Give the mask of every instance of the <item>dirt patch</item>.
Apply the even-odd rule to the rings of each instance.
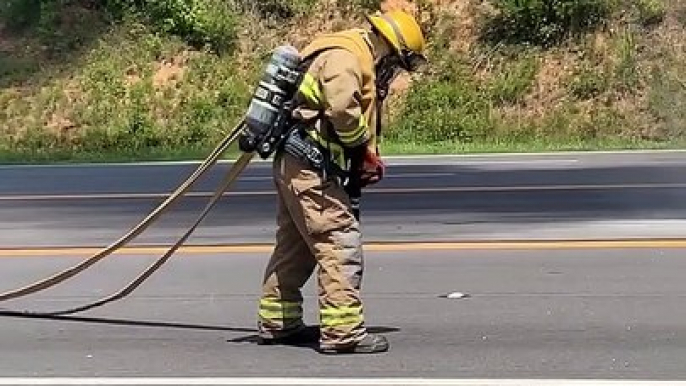
[[[387,11],[397,9],[405,10],[416,15],[422,24],[427,25],[427,34],[446,33],[451,49],[460,52],[468,52],[477,41],[479,27],[477,22],[482,15],[491,8],[480,0],[429,0],[426,6],[419,8],[414,2],[407,0],[385,0],[381,6],[382,11]],[[438,17],[442,20],[438,25],[434,25]]]
[[[132,67],[127,68],[125,72],[125,80],[126,84],[130,86],[136,84],[141,81],[141,77],[138,70],[135,66],[130,66]]]
[[[535,79],[533,89],[530,95],[529,103],[534,104],[538,104],[540,109],[544,109],[550,106],[550,104],[563,97],[565,93],[562,82],[562,80],[570,76],[573,71],[574,55],[570,54],[562,54],[543,57],[540,62],[540,67]]]
[[[61,113],[55,112],[48,119],[46,126],[48,129],[60,137],[66,138],[78,127],[72,120]]]
[[[466,0],[462,1],[437,1],[436,6],[439,11],[448,17],[447,20],[448,25],[444,26],[451,33],[447,36],[450,40],[450,49],[457,52],[466,53],[470,52],[477,43],[479,36],[479,25],[478,21],[489,11],[489,7],[478,0]]]
[[[560,53],[546,55],[539,58],[539,69],[534,80],[530,92],[523,98],[523,103],[511,106],[504,106],[499,108],[503,116],[517,117],[526,120],[539,120],[544,118],[550,114],[550,112],[560,108],[566,99],[567,92],[564,86],[563,82],[574,69],[571,65],[574,61],[569,54]]]
[[[384,13],[390,10],[401,9],[409,12],[413,12],[413,13],[417,11],[417,6],[413,2],[406,0],[385,0],[381,5],[381,9]]]
[[[189,52],[186,51],[163,61],[157,64],[155,73],[153,76],[153,85],[157,88],[166,87],[177,83],[183,78],[189,57]]]
[[[172,86],[182,80],[185,73],[186,68],[190,55],[188,52],[184,51],[184,52],[169,58],[166,58],[155,64],[155,69],[152,78],[153,86],[158,89]],[[127,69],[124,75],[126,83],[130,85],[136,84],[142,80],[140,68],[133,66]]]

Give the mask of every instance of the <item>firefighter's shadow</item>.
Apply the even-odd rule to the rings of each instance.
[[[319,347],[318,343],[319,329],[319,325],[313,325],[306,328],[307,332],[305,335],[310,338],[299,342],[294,342],[276,343],[272,345],[317,349]],[[226,340],[228,343],[245,344],[260,344],[260,339],[257,334],[254,334]],[[381,326],[371,326],[366,328],[368,332],[374,334],[383,334],[399,332],[400,328]]]

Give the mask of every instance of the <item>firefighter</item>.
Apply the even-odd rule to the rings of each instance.
[[[301,51],[305,74],[296,96],[297,106],[292,116],[298,124],[286,141],[284,148],[274,154],[273,175],[278,195],[276,245],[264,275],[258,314],[259,344],[305,344],[318,343],[318,351],[325,354],[385,352],[390,347],[385,337],[368,332],[365,326],[363,304],[360,293],[363,270],[363,253],[359,221],[353,208],[354,192],[381,180],[384,175],[384,165],[378,152],[375,124],[380,119],[378,109],[392,79],[401,70],[413,72],[426,62],[424,36],[415,18],[408,13],[397,10],[366,17],[372,27],[368,29],[353,29],[320,36]],[[318,282],[319,328],[308,328],[304,325],[301,289],[316,269]]]

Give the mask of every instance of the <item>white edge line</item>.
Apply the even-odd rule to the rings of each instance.
[[[655,154],[686,154],[686,149],[663,149],[651,150],[628,150],[606,151],[574,151],[519,153],[485,153],[451,154],[412,155],[400,156],[386,156],[383,158],[392,164],[401,165],[406,164],[415,165],[414,162],[419,161],[451,160],[456,162],[466,159],[475,159],[533,157],[569,157],[603,155],[630,155],[634,154],[638,155]],[[181,165],[188,165],[199,164],[203,160],[187,160],[183,161],[155,161],[133,162],[95,163],[44,164],[16,164],[0,165],[0,169],[13,168],[53,168],[121,166],[129,166],[133,165],[142,166]],[[271,160],[256,159],[251,162],[253,164],[262,164],[271,163]],[[235,159],[221,159],[217,163],[221,164],[226,163],[233,163]]]
[[[586,185],[533,185],[511,186],[456,186],[417,188],[375,188],[368,190],[367,194],[405,194],[438,193],[479,193],[492,192],[563,191],[594,190],[639,189],[677,189],[686,188],[686,183],[659,183],[655,184],[636,184],[596,185],[592,184]],[[75,200],[128,199],[155,199],[168,197],[172,192],[159,192],[155,193],[89,193],[67,194],[62,193],[50,194],[20,194],[0,195],[0,202],[21,201]],[[277,195],[275,190],[253,190],[249,191],[230,191],[223,193],[222,197],[237,197],[268,196]],[[204,191],[186,193],[185,197],[207,197],[212,196],[214,192]]]
[[[686,381],[621,380],[599,380],[587,379],[583,380],[561,379],[440,379],[418,378],[201,378],[181,377],[179,378],[0,378],[0,385],[161,385],[283,385],[309,385],[313,386],[326,385],[404,385],[408,386],[417,385],[486,386],[621,386],[644,386],[655,385],[686,386]]]

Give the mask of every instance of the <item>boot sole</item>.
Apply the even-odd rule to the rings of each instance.
[[[389,346],[383,347],[377,347],[355,346],[357,347],[345,348],[320,348],[319,352],[326,355],[359,354],[374,354],[386,352],[389,350]]]

